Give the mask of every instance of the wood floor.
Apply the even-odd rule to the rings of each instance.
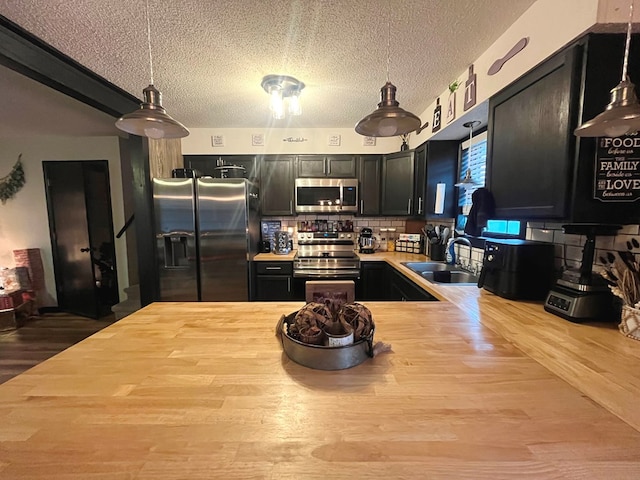
[[[115,315],[106,316],[99,320],[81,317],[65,313],[49,313],[25,320],[25,324],[17,330],[0,332],[0,384],[1,384],[95,333],[115,321]]]

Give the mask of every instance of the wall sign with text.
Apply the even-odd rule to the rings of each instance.
[[[598,138],[595,166],[594,198],[604,202],[634,202],[640,198],[640,136],[633,135],[613,138],[605,137]]]

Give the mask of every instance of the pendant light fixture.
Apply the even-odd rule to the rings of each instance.
[[[466,172],[465,177],[459,182],[453,186],[469,189],[474,187],[478,185],[473,181],[470,168],[468,168]],[[469,163],[470,163],[472,151],[473,133],[473,128],[481,123],[479,121],[471,121],[463,124],[464,127],[470,129],[468,153],[469,157]]]
[[[146,0],[146,9],[147,31],[150,72],[150,85],[143,90],[143,95],[144,101],[140,104],[140,108],[128,114],[126,114],[116,121],[116,127],[128,133],[132,134],[156,139],[165,138],[180,138],[188,136],[189,132],[186,127],[168,115],[162,105],[162,94],[154,87],[153,72],[153,67],[151,47],[151,41],[149,7],[149,2]]]
[[[381,101],[375,111],[365,117],[356,124],[355,131],[363,136],[378,137],[388,137],[402,135],[415,131],[418,133],[428,125],[428,121],[423,127],[419,117],[399,107],[399,103],[396,99],[396,88],[389,80],[390,49],[391,29],[391,13],[389,13],[388,26],[387,59],[387,80],[385,84],[381,89]]]
[[[627,73],[633,14],[633,0],[630,3],[623,65],[621,82],[611,90],[611,100],[604,111],[592,119],[575,129],[574,134],[580,137],[617,137],[625,134],[634,133],[640,130],[640,106],[635,91],[635,86],[630,80]]]

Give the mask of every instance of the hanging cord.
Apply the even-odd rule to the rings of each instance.
[[[632,26],[633,10],[633,6],[634,2],[632,0],[630,4],[629,13],[629,19],[627,28],[627,32],[625,49],[623,65],[622,80],[623,82],[628,80],[627,76],[628,60],[630,48],[630,43]]]
[[[389,76],[390,68],[390,50],[391,28],[391,12],[389,9],[388,20],[388,30],[387,51],[387,82],[391,81],[390,80],[390,74]]]
[[[153,67],[153,63],[151,45],[151,36],[150,23],[149,6],[149,2],[150,1],[146,0],[146,10],[147,30],[148,50],[149,54],[150,76],[150,84],[153,85],[154,83]]]

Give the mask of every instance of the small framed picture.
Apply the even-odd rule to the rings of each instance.
[[[364,137],[363,138],[363,146],[375,146],[376,144],[376,137],[366,136]]]
[[[225,145],[225,137],[222,135],[212,135],[211,139],[212,141],[212,146],[215,147],[224,147]]]
[[[341,144],[341,135],[330,135],[328,139],[328,146],[340,146]]]
[[[264,140],[265,142],[264,134],[260,133],[261,134],[252,134],[251,137],[252,146],[264,146]]]

